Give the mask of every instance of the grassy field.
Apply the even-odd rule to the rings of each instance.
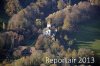
[[[95,51],[97,55],[100,55],[100,19],[96,19],[96,20],[89,22],[86,23],[80,26],[80,31],[76,34],[75,35],[78,41],[77,40],[77,45],[76,43],[77,48],[83,48],[81,47],[88,48],[89,48]]]
[[[81,43],[77,45],[79,49],[80,48],[89,48],[95,51],[97,55],[100,55],[100,40],[96,40],[93,42],[87,42],[87,44],[85,43]]]

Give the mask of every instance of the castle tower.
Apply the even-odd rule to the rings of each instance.
[[[47,26],[47,28],[51,27],[51,19],[48,19]]]

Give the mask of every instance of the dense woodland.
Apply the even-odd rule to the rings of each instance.
[[[100,63],[96,61],[99,61],[98,56],[94,50],[90,48],[78,48],[77,45],[80,42],[82,43],[83,40],[80,39],[80,41],[79,40],[76,36],[78,33],[80,36],[80,32],[85,31],[82,29],[82,26],[86,26],[86,24],[97,24],[98,30],[95,30],[99,32],[97,34],[95,31],[94,35],[96,35],[96,37],[90,40],[88,39],[89,41],[93,41],[96,39],[100,40],[100,31],[98,31],[100,27],[99,28],[100,20],[100,0],[1,0],[0,3],[0,66],[95,66],[95,64],[100,64]],[[81,57],[93,57],[97,58],[94,60],[97,62],[90,64],[92,63],[84,63],[78,64],[78,62],[74,63],[66,63],[68,64],[60,63],[54,64],[46,63],[45,57],[60,59],[65,58],[70,58],[68,59],[74,58],[78,60],[80,56]],[[55,31],[53,30],[57,29],[57,31],[55,34],[55,36],[49,35],[51,36],[46,36],[43,34],[45,29],[50,22],[51,25],[50,30]],[[87,32],[91,31],[91,29],[87,31]],[[83,36],[82,38],[85,40],[85,39]],[[87,33],[86,36],[87,37],[88,37]],[[98,22],[95,21],[99,20],[98,21]],[[85,41],[86,43],[87,41],[87,40]],[[24,53],[25,51],[26,53],[26,54]]]

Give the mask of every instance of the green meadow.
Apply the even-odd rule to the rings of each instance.
[[[76,34],[75,34],[77,41],[76,47],[79,48],[89,48],[95,51],[97,55],[100,55],[100,19],[98,19],[100,18],[96,19],[90,22],[85,23],[79,27],[80,29],[80,31]]]

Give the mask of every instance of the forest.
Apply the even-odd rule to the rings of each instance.
[[[99,66],[100,64],[100,38],[100,0],[0,0],[0,66]],[[54,59],[63,59],[65,58],[70,59],[74,59],[78,60],[74,63],[46,63],[46,57]],[[78,62],[81,56],[82,59],[83,57],[83,61],[80,63]],[[84,59],[85,57],[85,61]]]

